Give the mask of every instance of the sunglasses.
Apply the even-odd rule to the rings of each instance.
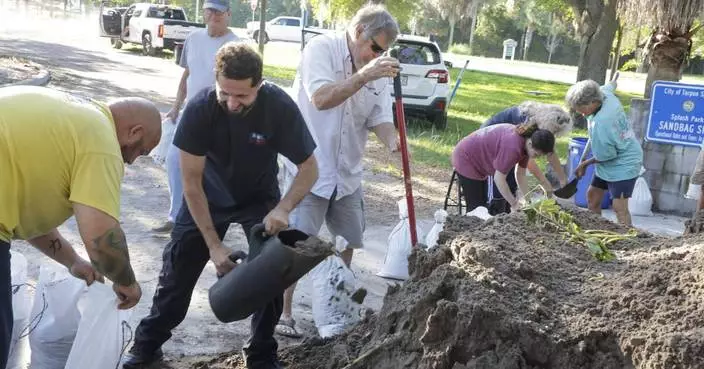
[[[372,41],[371,49],[373,53],[380,54],[384,53],[388,50],[383,48],[372,38],[374,37],[370,37],[371,43]]]

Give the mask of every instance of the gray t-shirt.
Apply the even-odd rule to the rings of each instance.
[[[187,79],[187,94],[185,104],[200,91],[215,84],[215,60],[216,54],[219,48],[226,43],[232,41],[239,41],[239,39],[232,31],[228,31],[225,35],[218,37],[213,37],[209,36],[206,29],[200,29],[191,33],[185,41],[180,61],[180,65],[189,70],[189,75]]]

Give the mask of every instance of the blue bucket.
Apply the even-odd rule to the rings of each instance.
[[[568,151],[569,169],[570,180],[574,179],[574,171],[580,163],[580,160],[586,146],[588,138],[584,137],[575,137],[570,140]],[[595,168],[594,164],[587,167],[585,174],[578,182],[577,191],[574,198],[576,205],[584,208],[588,208],[587,191],[593,179]],[[607,209],[610,207],[612,198],[610,193],[607,190],[606,192],[601,205],[603,209]]]

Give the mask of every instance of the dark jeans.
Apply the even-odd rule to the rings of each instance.
[[[488,185],[487,180],[476,180],[465,177],[458,173],[457,173],[460,185],[462,189],[463,195],[465,201],[466,211],[469,212],[480,206],[487,206]]]
[[[8,242],[0,241],[0,368],[5,368],[8,362],[12,337],[13,323],[12,298],[10,255],[10,246]]]
[[[144,355],[150,355],[171,337],[171,330],[180,324],[185,318],[196,282],[210,258],[209,251],[201,234],[194,225],[177,221],[172,235],[172,239],[165,248],[163,254],[163,264],[149,316],[142,320],[136,330],[133,350]],[[243,349],[247,359],[248,368],[272,368],[271,364],[275,362],[278,345],[274,337],[274,330],[282,312],[283,297],[282,294],[253,314],[251,324],[251,337]],[[239,223],[248,237],[251,228],[262,220],[274,204],[260,204],[228,211],[229,219],[218,216],[212,216],[219,238],[223,238],[230,223]],[[188,212],[183,207],[178,219],[184,219],[183,215]]]

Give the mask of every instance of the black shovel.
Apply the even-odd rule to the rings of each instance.
[[[580,178],[576,177],[569,182],[569,183],[562,187],[554,191],[553,193],[557,198],[567,199],[575,195],[578,189],[578,182]]]

